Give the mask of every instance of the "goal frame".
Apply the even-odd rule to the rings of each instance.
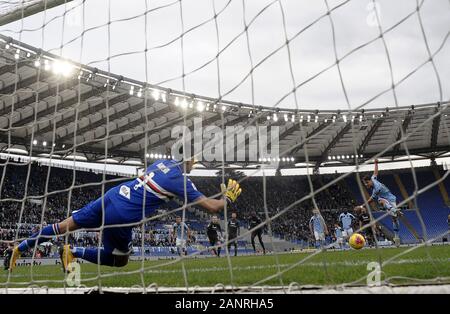
[[[34,1],[27,5],[19,6],[15,9],[9,12],[3,13],[0,17],[0,26],[3,26],[7,24],[15,22],[23,18],[31,16],[41,12],[45,10],[53,8],[73,1],[74,0],[42,0],[40,1]]]

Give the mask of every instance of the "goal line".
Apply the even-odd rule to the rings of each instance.
[[[413,285],[402,286],[388,285],[369,287],[365,286],[357,287],[344,286],[330,287],[315,286],[311,285],[301,286],[294,283],[286,287],[272,286],[259,286],[253,287],[247,286],[237,287],[218,285],[211,287],[180,287],[176,288],[170,287],[160,287],[152,285],[144,289],[141,287],[132,287],[128,288],[122,287],[95,287],[89,288],[85,287],[69,288],[28,287],[26,288],[15,288],[1,289],[0,294],[59,294],[63,293],[68,294],[95,294],[99,293],[108,294],[155,294],[162,293],[166,294],[193,293],[205,294],[212,293],[236,293],[243,292],[247,294],[450,294],[450,285],[435,284]]]

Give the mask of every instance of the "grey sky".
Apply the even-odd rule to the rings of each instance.
[[[87,0],[85,4],[84,29],[96,28],[85,33],[81,46],[82,20],[81,5],[66,15],[64,26],[62,18],[57,18],[42,29],[44,14],[39,14],[25,19],[23,28],[36,30],[19,32],[21,28],[20,21],[1,28],[2,33],[68,58],[119,74],[155,84],[165,81],[164,86],[182,90],[182,57],[180,36],[182,27],[179,2],[174,0],[147,0],[147,9],[170,5],[147,14],[147,37],[143,16],[128,21],[112,23],[108,32],[109,11],[112,21],[142,14],[146,9],[145,0]],[[213,97],[219,96],[218,83],[220,76],[221,94],[227,94],[226,99],[247,103],[252,103],[250,77],[240,84],[251,68],[245,32],[219,56],[219,77],[215,60],[217,52],[216,26],[214,19],[184,36],[184,72],[189,73],[213,59],[213,62],[185,77],[185,91]],[[378,40],[347,57],[340,65],[352,108],[357,107],[390,86],[390,73],[382,40]],[[296,83],[300,84],[335,62],[331,25],[328,17],[324,17],[291,42],[291,61]],[[335,27],[338,57],[379,36],[379,28],[373,24],[374,13],[371,0],[328,0],[330,8],[342,3],[346,3],[331,14]],[[274,2],[256,19],[249,29],[250,52],[254,66],[286,42],[280,5],[272,0],[245,0],[247,24],[265,7]],[[400,80],[425,62],[428,57],[417,14],[414,15],[386,35],[386,43],[390,53],[395,81]],[[287,48],[283,48],[264,62],[253,72],[255,104],[272,106],[292,90],[292,86]],[[337,69],[333,67],[301,87],[297,93],[300,109],[347,109]],[[406,105],[440,101],[439,91],[432,65],[428,63],[397,88],[399,105]],[[424,28],[432,54],[440,47],[450,29],[450,2],[446,0],[426,0],[421,9]],[[326,2],[319,0],[282,0],[289,39],[326,12]],[[244,30],[243,0],[214,0],[216,11],[221,12],[217,19],[221,50]],[[379,5],[382,29],[391,27],[416,9],[416,0],[380,0]],[[182,0],[184,31],[214,17],[213,0]],[[448,41],[435,59],[442,84],[444,100],[450,99],[450,48]],[[371,103],[368,107],[383,107],[396,104],[391,91]],[[71,4],[50,10],[46,14],[47,22],[82,1],[75,1]],[[294,96],[290,95],[279,106],[295,108]],[[108,56],[136,52],[114,58],[109,64],[105,61]],[[149,49],[146,72],[144,52],[146,44]],[[78,37],[73,43],[64,45],[61,52],[57,47]],[[172,44],[154,49],[173,40]]]

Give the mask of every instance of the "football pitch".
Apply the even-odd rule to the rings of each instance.
[[[146,262],[133,261],[123,268],[99,267],[93,264],[81,264],[80,273],[81,286],[121,287],[148,286],[155,283],[159,287],[191,287],[195,286],[212,287],[218,284],[240,286],[282,286],[287,286],[292,283],[297,283],[302,286],[309,285],[330,286],[344,284],[357,285],[366,285],[368,274],[374,269],[367,266],[372,262],[379,262],[383,265],[381,279],[393,284],[450,283],[450,245],[442,245],[429,247],[403,248],[366,249],[359,251],[337,251],[279,254],[231,257],[187,258],[182,260],[172,259],[145,261]],[[64,280],[64,276],[59,265],[49,265],[47,266],[18,266],[10,276],[8,285],[8,272],[4,271],[0,276],[0,288],[10,287],[19,287],[24,288],[31,285],[53,287],[68,287]]]

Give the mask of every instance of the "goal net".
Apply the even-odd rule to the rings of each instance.
[[[1,1],[0,8],[0,256],[5,269],[0,275],[0,291],[8,293],[28,291],[74,293],[90,291],[133,292],[323,292],[450,291],[450,174],[450,117],[449,2],[445,0],[359,1],[238,0],[32,1]],[[61,250],[77,258],[62,272]],[[234,193],[230,179],[239,183],[242,193]],[[19,248],[15,267],[10,266]]]

